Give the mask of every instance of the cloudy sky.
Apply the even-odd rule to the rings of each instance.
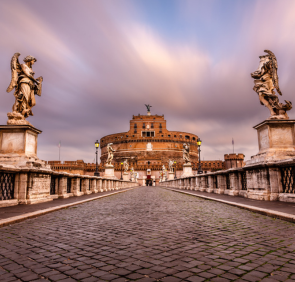
[[[258,152],[256,131],[252,127],[270,116],[268,109],[260,105],[257,94],[253,90],[253,80],[249,74],[257,69],[264,48],[274,52],[278,60],[280,84],[284,99],[294,101],[295,75],[295,0],[277,0],[258,1],[250,0],[181,0],[177,1],[169,0],[52,0],[48,1],[32,0],[21,1],[3,0],[0,4],[0,87],[1,91],[0,116],[1,124],[6,124],[7,115],[14,101],[13,92],[5,93],[10,81],[10,59],[15,52],[21,53],[20,61],[29,54],[35,56],[38,61],[33,67],[37,77],[44,76],[42,97],[36,97],[37,105],[33,108],[34,116],[27,118],[34,126],[43,131],[38,140],[38,157],[45,160],[58,160],[58,144],[61,139],[61,161],[82,159],[86,162],[93,162],[95,150],[94,141],[108,134],[127,131],[133,114],[146,114],[145,104],[152,104],[151,114],[165,114],[168,130],[178,130],[197,134],[203,141],[202,160],[223,159],[223,154],[232,152],[232,137],[235,142],[235,153],[245,153],[247,159]],[[295,119],[295,109],[288,112],[291,119]]]

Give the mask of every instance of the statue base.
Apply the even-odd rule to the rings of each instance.
[[[11,113],[7,113],[8,121],[7,120],[7,125],[27,125],[32,126],[30,122],[27,121],[23,115],[17,112],[9,112]]]
[[[169,172],[168,176],[168,180],[173,180],[175,176],[174,172]]]
[[[183,175],[182,173],[181,177],[186,177],[193,176],[192,165],[189,161],[188,163],[184,164],[183,165]]]
[[[0,163],[6,164],[8,165],[36,167],[44,167],[49,168],[50,166],[46,165],[44,161],[39,160],[37,156],[37,140],[38,136],[42,131],[37,129],[30,125],[0,125]]]
[[[249,165],[261,162],[267,162],[278,161],[293,158],[295,157],[295,120],[286,120],[268,119],[259,124],[253,127],[257,130],[259,149],[259,151],[257,155],[251,157],[251,160],[247,161],[245,165]]]
[[[129,173],[128,172],[124,172],[123,175],[123,180],[125,181],[129,181],[130,180],[129,177]]]
[[[267,120],[288,120],[289,118],[287,114],[288,113],[283,114],[270,116]]]
[[[113,179],[117,179],[114,174],[114,167],[115,166],[106,164],[105,167],[105,172],[104,177]]]

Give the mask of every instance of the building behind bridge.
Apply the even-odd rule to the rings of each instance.
[[[132,167],[138,175],[138,180],[141,184],[145,185],[147,178],[151,178],[155,183],[158,183],[163,164],[166,166],[168,175],[168,162],[170,159],[176,161],[176,176],[180,177],[183,171],[183,143],[190,143],[190,157],[194,172],[198,169],[198,149],[197,142],[198,136],[194,134],[180,131],[169,131],[166,126],[166,121],[162,115],[133,115],[128,132],[116,133],[102,137],[100,141],[101,149],[101,162],[99,165],[99,170],[103,176],[105,162],[107,159],[107,143],[113,143],[112,147],[115,149],[113,164],[115,168],[115,176],[120,179],[123,168],[122,164],[127,158],[129,165],[129,171]],[[47,161],[53,170],[62,171],[85,175],[94,175],[96,165],[93,163],[85,163],[81,159],[76,161],[66,161],[62,163],[59,161]],[[211,160],[201,161],[203,171],[215,171],[224,169],[231,165],[233,167],[238,166],[243,166],[244,154],[230,154],[225,156],[225,162],[221,160]],[[151,169],[151,173],[146,172]]]

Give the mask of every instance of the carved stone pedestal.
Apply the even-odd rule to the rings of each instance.
[[[123,175],[123,180],[128,181],[129,181],[129,173],[128,172],[124,172]]]
[[[190,162],[183,165],[183,173],[181,177],[186,177],[193,176],[192,166]]]
[[[104,177],[113,179],[117,179],[114,174],[114,167],[115,166],[106,164],[105,167],[105,172]]]
[[[174,178],[174,172],[169,172],[168,176],[168,180],[173,180]]]
[[[30,125],[0,125],[0,163],[18,166],[26,166],[45,167],[45,163],[37,158],[37,142],[38,136],[42,131],[37,129]]]
[[[261,123],[253,127],[257,130],[258,137],[259,151],[257,155],[251,157],[251,160],[247,161],[245,165],[250,165],[255,163],[264,162],[275,161],[287,159],[295,157],[295,132],[294,130],[295,120],[266,120]]]

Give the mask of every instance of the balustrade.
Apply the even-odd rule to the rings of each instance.
[[[160,186],[199,191],[204,191],[209,193],[226,194],[233,196],[242,196],[259,200],[267,200],[272,201],[277,200],[291,202],[295,202],[295,159],[291,160],[267,164],[257,164],[251,165],[241,168],[237,168],[215,172],[211,172],[204,174],[164,181],[160,183]]]
[[[0,171],[0,200],[9,200],[14,199],[14,194],[15,178],[15,174],[13,173],[1,173]]]
[[[0,207],[21,204],[30,204],[48,201],[59,198],[67,198],[73,196],[80,196],[86,194],[96,193],[106,191],[113,191],[125,188],[139,186],[139,184],[135,182],[113,179],[108,179],[100,177],[72,174],[64,172],[56,172],[39,169],[24,169],[20,168],[12,170],[8,167],[1,166],[0,169]]]

